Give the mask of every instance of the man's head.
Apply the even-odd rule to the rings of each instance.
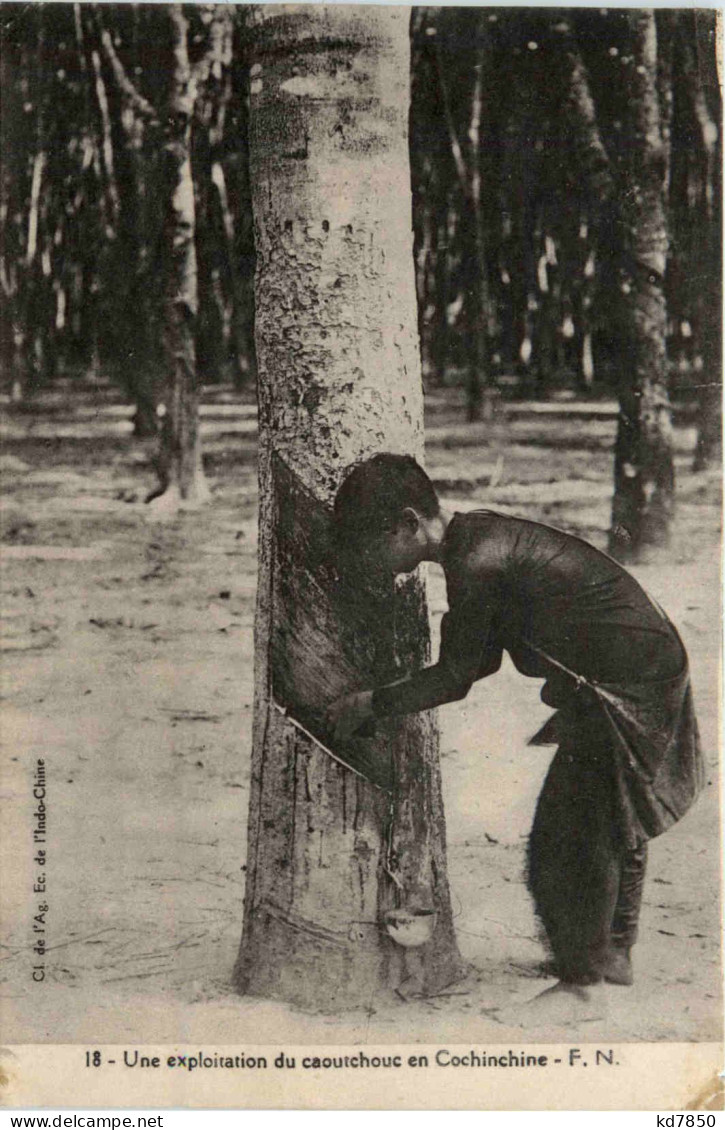
[[[365,558],[394,574],[412,571],[426,555],[429,539],[429,527],[440,515],[438,499],[428,476],[411,456],[380,454],[355,467],[344,480],[337,493],[334,506],[338,543],[345,555]]]

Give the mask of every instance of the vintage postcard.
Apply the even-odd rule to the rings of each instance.
[[[104,1107],[699,1111],[705,1127],[723,1107],[720,754],[722,306],[722,126],[719,13],[714,9],[67,3],[2,5],[1,285],[2,289],[2,733],[0,1101],[6,1108]]]

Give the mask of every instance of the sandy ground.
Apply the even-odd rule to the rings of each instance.
[[[254,424],[248,409],[221,411],[205,422],[213,502],[203,512],[164,526],[151,521],[140,500],[153,482],[146,448],[128,438],[121,408],[92,409],[65,417],[14,414],[4,424],[6,500],[2,512],[3,700],[1,950],[3,1040],[7,1042],[243,1042],[473,1041],[477,1044],[552,1039],[561,1033],[509,1027],[509,1010],[550,984],[523,875],[525,842],[537,794],[553,751],[525,744],[549,713],[538,699],[539,683],[519,677],[509,665],[474,689],[467,701],[440,711],[451,880],[460,947],[471,964],[470,978],[440,998],[408,1003],[372,997],[367,1008],[334,1017],[234,995],[229,979],[241,931],[250,747],[256,535]],[[636,573],[679,625],[690,654],[708,772],[706,793],[679,826],[652,845],[634,989],[608,989],[606,1016],[579,1026],[578,1040],[711,1040],[720,1038],[718,743],[719,553],[718,477],[687,474],[692,434],[679,431],[680,500],[674,548]],[[451,416],[435,415],[430,431],[429,466],[453,506],[489,505],[560,525],[602,544],[608,517],[612,422],[523,415],[473,432]],[[47,894],[33,894],[33,777],[39,757],[47,763]],[[41,899],[47,902],[46,980],[33,983],[33,916]],[[442,578],[432,574],[434,620],[445,607]]]

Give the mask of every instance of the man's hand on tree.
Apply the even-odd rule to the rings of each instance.
[[[328,708],[326,714],[326,721],[327,727],[337,741],[343,741],[349,738],[374,717],[372,707],[372,691],[365,691],[343,696],[332,703]]]

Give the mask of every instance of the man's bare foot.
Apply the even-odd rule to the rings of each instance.
[[[510,1018],[511,1022],[523,1027],[531,1027],[564,1026],[603,1019],[607,1013],[606,987],[602,983],[591,985],[581,985],[559,982],[520,1007]]]
[[[605,981],[609,983],[624,986],[631,986],[634,980],[629,948],[615,947],[611,950],[602,970]]]

